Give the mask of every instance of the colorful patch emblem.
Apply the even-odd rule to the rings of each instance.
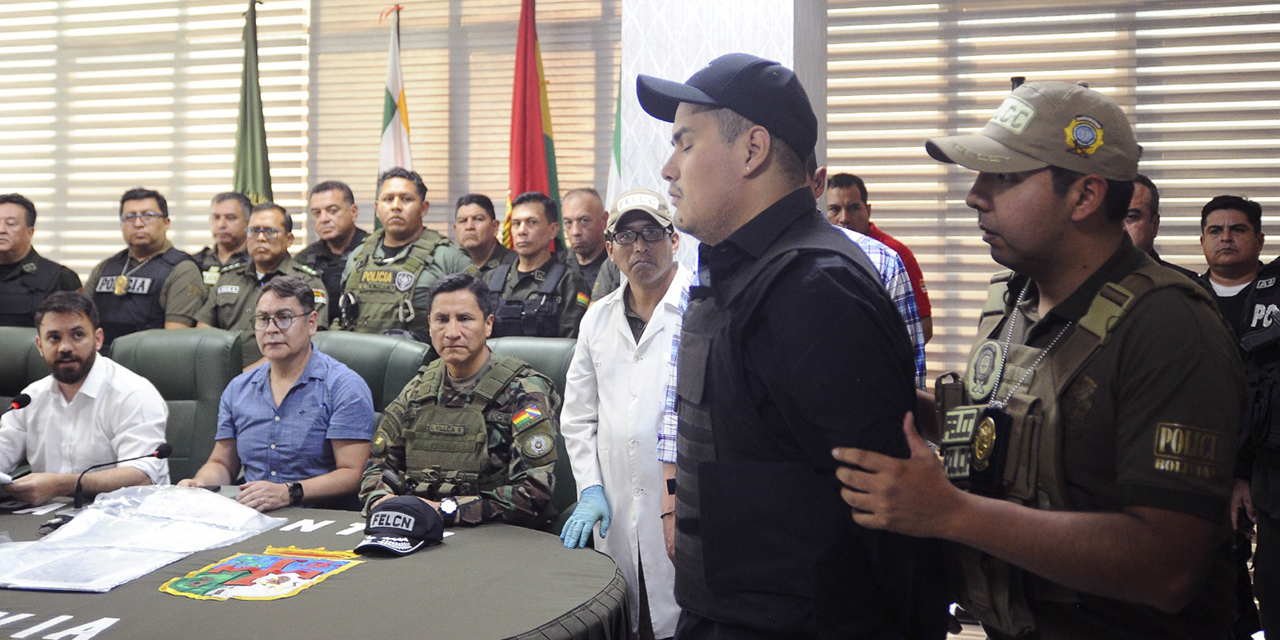
[[[1092,155],[1095,151],[1103,145],[1103,127],[1099,121],[1088,116],[1077,115],[1064,130],[1066,135],[1066,143],[1069,149],[1082,156]]]
[[[268,547],[263,554],[237,554],[179,578],[171,579],[160,587],[160,591],[174,595],[203,600],[272,600],[290,597],[330,577],[362,562],[353,552]]]
[[[520,411],[513,416],[512,422],[515,427],[519,428],[542,417],[542,411],[535,403]]]
[[[327,295],[325,290],[321,289],[312,289],[315,300],[315,305],[323,305],[327,304]]]
[[[576,295],[576,301],[580,306],[587,307],[590,302],[590,296],[582,292],[578,292]]]
[[[554,447],[554,442],[550,435],[542,433],[537,433],[524,440],[522,447],[522,452],[526,458],[535,459],[543,457],[552,451]]]
[[[412,272],[404,271],[400,271],[395,274],[395,285],[396,289],[402,292],[407,291],[414,285],[414,275]]]

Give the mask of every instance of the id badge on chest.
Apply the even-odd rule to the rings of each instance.
[[[941,440],[944,470],[948,478],[959,487],[979,493],[996,493],[1000,488],[1007,449],[1007,442],[1012,423],[1012,417],[1002,409],[983,405],[970,405],[955,408],[945,414]]]

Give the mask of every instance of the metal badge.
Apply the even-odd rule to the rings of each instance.
[[[114,287],[113,291],[114,295],[122,297],[127,294],[129,281],[128,277],[124,275],[119,275],[114,280]]]
[[[973,402],[982,402],[987,400],[995,390],[995,385],[997,368],[1002,360],[1002,353],[1003,349],[1000,344],[993,340],[985,340],[975,351],[970,360],[965,376],[966,388]]]
[[[985,416],[979,424],[974,434],[972,468],[978,471],[983,471],[987,469],[990,463],[990,458],[993,451],[997,435],[995,422],[991,416]]]

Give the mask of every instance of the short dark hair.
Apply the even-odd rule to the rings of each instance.
[[[1249,222],[1254,228],[1255,233],[1261,232],[1262,218],[1261,204],[1244,197],[1231,195],[1220,195],[1212,199],[1202,208],[1200,226],[1204,228],[1208,215],[1215,211],[1228,209],[1237,210],[1245,214]]]
[[[229,200],[235,200],[240,207],[242,216],[247,219],[253,207],[250,199],[244,194],[237,192],[224,192],[216,195],[211,199],[211,207],[219,203]]]
[[[281,213],[283,221],[283,225],[285,233],[291,233],[293,226],[292,216],[284,207],[271,201],[266,201],[253,207],[250,215],[261,211],[270,210],[277,210]]]
[[[45,313],[56,313],[87,316],[92,328],[97,329],[100,325],[98,310],[90,297],[79,291],[60,291],[49,294],[40,304],[34,315],[34,325],[38,330]]]
[[[1122,222],[1127,215],[1129,204],[1132,199],[1134,181],[1119,181],[1107,179],[1107,190],[1104,197],[1103,210],[1107,219],[1113,222]],[[1064,198],[1067,194],[1070,186],[1086,174],[1055,166],[1049,165],[1054,193],[1059,198]]]
[[[416,172],[399,167],[394,167],[383,172],[379,176],[378,181],[377,194],[380,195],[382,187],[386,180],[393,178],[401,178],[413,182],[421,200],[426,201],[426,198],[428,190],[421,176]]]
[[[161,209],[160,213],[167,218],[169,214],[167,202],[163,195],[158,192],[158,191],[141,187],[136,187],[125,192],[120,199],[120,204],[118,214],[123,215],[123,206],[125,202],[130,201],[150,199],[155,199]]]
[[[483,280],[468,272],[459,272],[438,279],[428,292],[428,307],[429,311],[437,294],[466,290],[470,291],[475,297],[482,313],[485,318],[493,314],[493,301],[491,295],[491,291]]]
[[[22,207],[26,212],[26,223],[28,227],[34,227],[36,222],[37,214],[35,206],[32,201],[17,193],[0,194],[0,204],[16,204]]]
[[[864,180],[855,175],[847,173],[839,173],[830,176],[827,181],[827,189],[840,189],[857,188],[861,195],[862,201],[864,205],[868,203],[868,194]],[[814,169],[816,172],[816,165]]]
[[[262,287],[262,294],[269,292],[282,299],[293,298],[299,302],[304,314],[310,313],[316,309],[315,294],[313,289],[305,282],[296,276],[280,275],[269,280]]]
[[[496,212],[492,201],[489,197],[482,194],[472,193],[463,196],[458,199],[455,208],[455,213],[464,206],[471,204],[481,207],[492,219],[496,220]]]
[[[1150,195],[1149,202],[1151,212],[1154,216],[1159,214],[1159,201],[1160,197],[1158,189],[1152,180],[1147,176],[1143,174],[1138,174],[1134,182],[1142,185],[1147,189]]]
[[[543,207],[544,215],[548,223],[559,223],[559,211],[557,202],[548,196],[540,192],[534,191],[529,191],[518,195],[512,202],[512,209],[520,205],[532,202],[542,203]]]
[[[347,204],[350,205],[355,205],[353,192],[345,182],[335,180],[321,182],[312,187],[308,193],[308,200],[316,194],[335,190],[341,192]]]

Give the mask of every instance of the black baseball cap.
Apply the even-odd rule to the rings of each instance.
[[[719,108],[727,108],[760,125],[785,142],[802,160],[814,152],[818,133],[818,123],[808,96],[794,72],[779,63],[743,53],[733,53],[716,58],[682,84],[642,74],[637,77],[637,94],[642,108],[654,118],[673,123],[678,105],[682,102]]]
[[[427,545],[440,543],[443,539],[443,521],[439,513],[427,503],[414,496],[396,496],[381,502],[370,511],[365,530],[365,539],[354,548],[357,553],[368,555],[408,555]]]

